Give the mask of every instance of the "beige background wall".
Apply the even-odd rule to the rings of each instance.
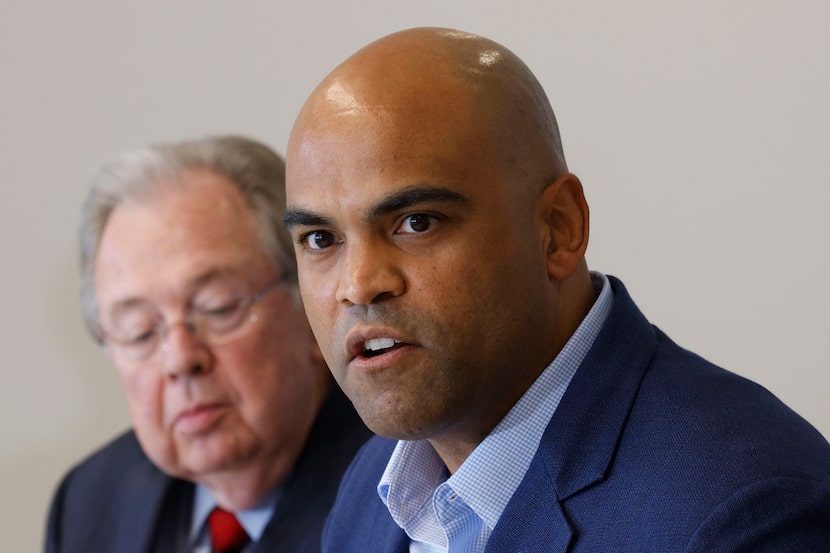
[[[231,131],[253,135],[284,151],[290,125],[305,96],[327,71],[358,47],[388,32],[417,25],[451,26],[487,35],[507,45],[527,61],[545,86],[559,116],[571,169],[582,177],[594,215],[589,261],[593,267],[622,277],[646,314],[679,342],[718,363],[764,384],[830,437],[830,292],[825,281],[830,273],[830,155],[830,4],[826,0],[642,1],[409,2],[147,1],[137,2],[0,0],[0,237],[3,255],[0,348],[2,367],[0,434],[0,529],[8,551],[37,551],[50,494],[65,469],[129,424],[118,380],[100,351],[87,339],[78,314],[75,234],[88,175],[99,162],[124,149],[149,142]]]

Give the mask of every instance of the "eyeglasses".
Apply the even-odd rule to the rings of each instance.
[[[238,295],[230,298],[214,308],[207,308],[194,307],[183,320],[169,323],[158,314],[147,319],[151,322],[128,331],[124,330],[102,331],[102,340],[110,347],[116,350],[126,360],[133,363],[144,362],[154,357],[157,353],[168,349],[167,337],[171,328],[182,323],[196,339],[206,345],[217,346],[228,342],[239,336],[249,327],[258,321],[257,313],[251,311],[252,306],[285,281],[287,275],[282,275],[252,295]]]

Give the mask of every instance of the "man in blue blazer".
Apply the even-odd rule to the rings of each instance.
[[[391,552],[826,551],[830,538],[830,445],[817,431],[759,386],[716,367],[676,345],[642,316],[619,280],[588,269],[585,259],[589,227],[588,209],[579,180],[567,170],[555,117],[543,90],[528,68],[510,51],[486,38],[448,29],[414,29],[387,36],[354,54],[318,84],[297,118],[288,146],[286,223],[293,238],[304,305],[321,350],[338,383],[377,437],[369,441],[346,473],[323,536],[324,552]]]
[[[344,469],[369,434],[347,399],[333,384],[302,309],[291,246],[281,220],[284,208],[284,164],[280,157],[264,145],[246,138],[226,136],[148,147],[119,157],[102,168],[84,206],[82,232],[82,295],[85,318],[93,334],[106,349],[124,383],[134,428],[75,467],[59,486],[50,511],[45,547],[47,553],[253,552],[311,552],[319,550],[321,530]]]

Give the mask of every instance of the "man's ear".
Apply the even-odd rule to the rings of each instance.
[[[571,276],[584,258],[589,236],[589,210],[579,178],[570,173],[565,173],[549,184],[543,191],[540,204],[542,212],[543,244],[546,250],[548,274],[551,279],[562,281]]]

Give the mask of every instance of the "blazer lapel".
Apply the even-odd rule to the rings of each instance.
[[[551,480],[541,457],[537,455],[528,470],[527,474],[509,503],[488,541],[485,553],[565,553],[572,538],[572,530],[562,511]]]
[[[341,476],[360,447],[371,435],[357,415],[348,399],[339,389],[331,390],[316,419],[304,449],[291,474],[282,485],[282,495],[272,518],[259,541],[253,549],[253,553],[273,553],[305,551],[312,547],[319,548],[320,535],[325,518],[330,509],[339,486]]]
[[[125,553],[146,553],[152,539],[157,518],[166,490],[167,477],[148,462],[141,465],[124,477],[128,487],[127,497],[136,498],[131,504],[131,509],[122,513],[117,531],[118,541],[118,551]]]
[[[618,443],[641,382],[656,346],[656,336],[653,328],[635,306],[621,282],[609,276],[615,293],[614,305],[606,323],[571,382],[544,434],[537,452],[527,474],[509,503],[488,542],[487,553],[497,553],[507,551],[564,553],[576,537],[568,521],[564,504],[567,499],[604,479],[610,469]]]
[[[609,470],[616,449],[646,370],[656,347],[656,335],[653,328],[635,306],[622,284],[610,276],[615,295],[614,305],[606,323],[570,384],[541,441],[538,454],[545,460],[547,469],[554,481],[558,497],[562,501],[604,478]]]
[[[366,536],[371,538],[372,543],[365,543],[363,551],[374,551],[386,553],[408,553],[410,541],[405,532],[394,522],[385,506],[379,499],[380,507],[373,506],[373,515],[372,526]]]
[[[183,532],[186,540],[189,528],[189,519],[182,528],[183,520],[192,507],[192,485],[177,481],[169,477],[160,471],[148,461],[125,476],[129,489],[127,494],[137,500],[131,502],[131,510],[122,513],[117,530],[118,553],[147,553],[158,550],[153,544],[162,543],[169,544],[179,542]],[[187,493],[187,489],[179,490],[170,489],[178,482],[181,488],[187,486],[191,493]],[[163,540],[159,540],[158,532],[174,533],[176,535],[167,535]],[[179,549],[173,546],[163,551],[174,551]],[[163,511],[174,516],[161,516]],[[175,504],[164,506],[172,500]]]

